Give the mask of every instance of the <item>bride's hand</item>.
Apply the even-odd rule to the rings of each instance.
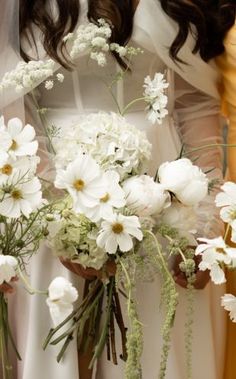
[[[91,268],[83,268],[83,266],[79,264],[66,259],[63,259],[61,256],[60,260],[63,265],[69,270],[73,272],[75,274],[85,279],[92,280],[96,278],[100,278],[101,280],[104,276],[104,272],[105,273],[109,276],[114,276],[116,272],[116,265],[114,261],[109,261],[106,263],[106,267],[105,271],[101,269],[102,270],[98,270]]]
[[[194,288],[200,290],[204,289],[210,280],[209,270],[203,271],[199,270],[198,266],[201,261],[201,257],[199,256],[195,256],[194,259],[196,263],[196,269],[195,273],[196,277],[196,281],[194,283]],[[175,282],[179,285],[184,288],[187,288],[188,282],[186,276],[180,269],[179,265],[182,261],[182,257],[178,256],[176,258],[175,256],[174,268],[173,266],[174,276]]]
[[[14,292],[14,288],[13,287],[10,283],[16,282],[18,279],[18,277],[13,277],[9,283],[7,282],[3,282],[0,286],[0,291],[1,293],[10,294]]]

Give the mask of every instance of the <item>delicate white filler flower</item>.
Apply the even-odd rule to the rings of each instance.
[[[208,192],[208,181],[207,177],[198,166],[193,165],[193,164],[190,160],[186,158],[182,158],[175,161],[170,162],[166,162],[161,165],[158,171],[159,179],[160,183],[168,190],[175,194],[179,201],[188,206],[192,206],[196,205],[205,198]]]
[[[229,314],[230,318],[233,322],[236,322],[236,297],[231,294],[225,294],[221,299],[221,304],[224,308],[226,310],[230,312]]]
[[[54,84],[53,80],[49,80],[45,82],[45,87],[47,90],[51,90],[53,88]]]
[[[56,76],[58,81],[62,83],[64,80],[64,75],[61,73],[57,73],[57,75]]]
[[[6,282],[10,282],[11,279],[16,275],[16,271],[15,271],[18,264],[18,262],[16,258],[12,256],[6,255],[0,255],[0,283],[1,285],[4,281]]]
[[[125,192],[127,197],[126,199],[127,205],[133,212],[139,216],[150,216],[159,214],[164,209],[170,206],[171,202],[170,195],[160,183],[156,183],[153,178],[147,175],[143,175],[141,176],[135,176],[128,179],[123,183],[123,188]]]
[[[107,253],[111,254],[115,254],[118,248],[123,252],[129,252],[133,247],[133,241],[132,237],[134,237],[138,240],[141,241],[143,237],[143,233],[140,229],[141,225],[137,216],[125,216],[121,214],[117,214],[113,214],[105,218],[101,225],[101,229],[97,238],[97,245],[102,248],[104,248]]]
[[[146,99],[148,106],[149,113],[148,114],[148,119],[154,124],[156,123],[161,124],[163,119],[168,114],[168,110],[166,109],[168,101],[168,97],[164,94],[169,85],[166,81],[163,74],[159,73],[156,73],[153,80],[148,75],[144,81],[144,86],[145,90],[143,95]]]
[[[58,168],[55,183],[56,188],[65,189],[69,192],[73,200],[73,208],[75,212],[82,213],[86,215],[86,210],[90,208],[96,207],[99,203],[100,199],[104,194],[104,183],[103,179],[102,174],[98,165],[95,160],[88,155],[80,153],[74,161],[69,164],[65,171]]]
[[[227,247],[222,237],[219,237],[214,239],[198,238],[198,241],[203,242],[203,244],[199,244],[196,249],[196,255],[202,255],[202,260],[199,265],[199,269],[203,271],[208,270],[210,271],[210,275],[212,280],[215,284],[223,284],[226,280],[224,271],[221,266],[222,263],[228,265],[232,263],[232,256],[236,257],[236,249],[228,248]]]
[[[51,283],[48,289],[48,297],[46,301],[50,311],[51,317],[55,327],[59,324],[71,314],[73,310],[73,303],[77,300],[78,296],[78,292],[77,291],[68,280],[62,277],[56,277]]]

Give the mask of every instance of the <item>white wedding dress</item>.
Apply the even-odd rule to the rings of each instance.
[[[215,89],[213,69],[187,51],[186,57],[191,56],[193,64],[196,58],[196,66],[179,67],[171,61],[161,36],[169,34],[170,42],[175,34],[176,27],[162,11],[156,0],[141,0],[135,14],[133,35],[130,45],[141,47],[145,51],[135,58],[131,73],[127,74],[125,81],[119,82],[115,90],[117,98],[122,106],[142,94],[143,77],[167,70],[170,82],[169,95],[169,114],[162,126],[152,125],[147,121],[142,103],[135,104],[127,116],[128,120],[138,128],[144,130],[153,146],[152,160],[149,173],[154,173],[160,162],[177,158],[181,145],[177,133],[177,128],[182,141],[190,147],[202,145],[211,142],[217,142],[221,139],[218,115],[218,100],[214,99]],[[58,364],[56,360],[58,346],[50,347],[44,352],[41,345],[51,326],[49,313],[43,295],[28,296],[20,287],[10,299],[11,316],[17,338],[17,343],[22,356],[22,362],[16,362],[14,379],[80,379],[78,371],[76,344],[72,342],[62,363]],[[77,59],[77,68],[72,72],[60,70],[66,76],[63,84],[58,84],[50,91],[45,90],[42,85],[39,89],[41,107],[51,108],[48,114],[49,121],[59,127],[69,129],[74,120],[78,120],[81,114],[94,111],[117,111],[116,107],[101,78],[115,73],[120,68],[111,56],[105,68],[100,68],[94,63],[88,63],[87,55]],[[224,291],[224,287],[214,287],[209,283],[206,289],[195,293],[195,309],[193,333],[193,379],[222,379],[223,369],[225,327],[224,314],[220,306],[220,297]],[[163,320],[159,311],[160,283],[158,277],[153,283],[140,283],[137,291],[140,317],[144,331],[144,350],[142,362],[143,379],[156,379],[158,374],[162,341],[160,331]],[[50,250],[44,244],[33,258],[29,268],[31,285],[35,288],[46,289],[53,278],[57,276],[63,276],[72,280],[82,294],[81,280],[64,268]],[[184,337],[185,311],[185,290],[177,287],[180,295],[175,325],[172,334],[172,346],[169,358],[166,379],[186,379]],[[117,367],[107,362],[105,352],[94,369],[94,379],[124,379],[123,364],[122,360]],[[210,200],[204,204],[205,210],[199,217],[198,231],[213,236],[213,228],[217,234],[217,224],[213,207]],[[221,162],[221,150],[213,149],[201,154],[199,162],[203,168],[217,167],[215,174],[220,176]],[[164,19],[170,24],[170,29],[162,28],[156,24]],[[42,161],[46,169],[50,163],[42,154]],[[153,35],[155,28],[160,29],[160,33],[155,32],[160,40]],[[39,131],[40,140],[43,144],[43,130]],[[34,110],[29,105],[28,118]],[[79,22],[85,22],[85,13]],[[86,2],[82,2],[84,6],[84,13],[86,8]],[[206,74],[205,81],[200,74]],[[156,45],[162,48],[158,51]]]

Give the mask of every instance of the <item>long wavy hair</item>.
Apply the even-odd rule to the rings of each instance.
[[[224,50],[223,42],[225,35],[235,21],[235,9],[234,0],[155,0],[160,2],[161,6],[167,15],[173,19],[178,25],[178,32],[169,50],[170,56],[175,60],[180,61],[178,54],[181,48],[185,43],[189,33],[193,34],[195,41],[193,53],[199,52],[203,60],[207,61],[223,52]],[[45,50],[50,57],[57,61],[65,67],[69,68],[71,64],[66,53],[65,43],[63,41],[63,37],[68,33],[73,32],[77,24],[80,12],[80,4],[79,0],[55,0],[58,10],[58,17],[55,19],[50,8],[49,0],[20,0],[20,33],[21,37],[26,37],[34,41],[33,24],[37,26],[42,33],[43,43]],[[116,42],[122,45],[127,44],[132,34],[133,24],[133,18],[137,1],[133,0],[88,0],[88,16],[89,20],[96,23],[99,18],[104,18],[113,25],[111,42]],[[27,61],[29,59],[22,46],[21,51],[22,57]]]

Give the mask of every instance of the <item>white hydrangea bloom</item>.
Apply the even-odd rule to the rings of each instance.
[[[6,282],[10,282],[10,281],[16,274],[16,270],[18,263],[17,259],[15,257],[7,255],[2,255],[1,253],[0,258],[0,283],[1,285],[4,281]]]
[[[148,114],[148,118],[152,124],[158,123],[160,125],[162,121],[168,114],[167,105],[168,101],[168,97],[166,96],[165,92],[169,85],[166,81],[164,75],[160,73],[156,73],[153,80],[150,76],[146,77],[144,81],[144,86],[145,90],[143,95],[148,105],[147,109],[149,110]]]
[[[62,130],[60,136],[54,140],[54,145],[56,152],[56,166],[60,168],[65,168],[70,162],[76,158],[78,150],[90,155],[94,158],[104,171],[111,170],[118,172],[121,181],[125,179],[128,175],[133,174],[133,175],[142,173],[146,170],[148,162],[151,156],[151,145],[147,139],[146,134],[127,122],[125,118],[114,113],[99,112],[81,116],[80,121],[71,126],[67,129]]]
[[[78,296],[78,292],[77,291],[68,280],[62,277],[56,277],[51,283],[48,289],[48,297],[46,301],[50,311],[51,317],[55,327],[59,324],[71,314],[73,310],[73,303],[77,300]]]

